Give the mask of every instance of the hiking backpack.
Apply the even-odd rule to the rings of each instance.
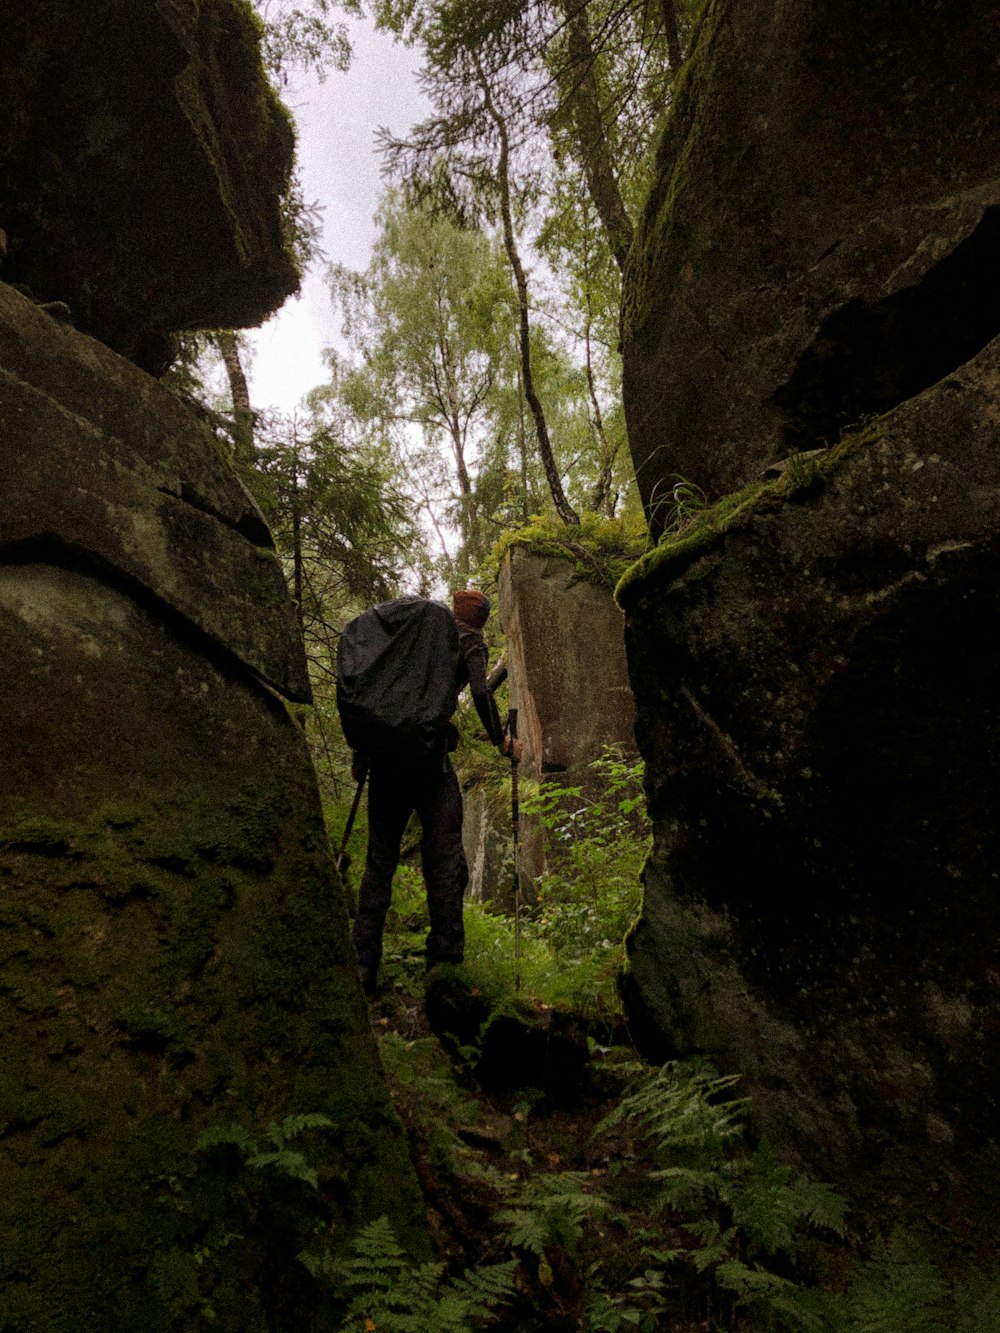
[[[340,636],[337,652],[337,704],[345,737],[351,747],[373,758],[415,763],[432,757],[440,751],[446,727],[457,705],[457,681],[460,661],[459,634],[453,614],[444,604],[412,595],[376,605],[350,622]]]

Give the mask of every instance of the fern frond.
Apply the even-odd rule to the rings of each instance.
[[[556,1176],[538,1175],[522,1183],[511,1198],[516,1207],[500,1210],[495,1216],[508,1227],[507,1240],[511,1244],[541,1256],[548,1245],[557,1244],[573,1254],[582,1236],[583,1224],[587,1217],[605,1215],[609,1209],[609,1201],[602,1193],[584,1192],[584,1185],[590,1183],[590,1177],[585,1173],[566,1172]]]
[[[662,1186],[657,1203],[658,1210],[662,1212],[667,1207],[684,1210],[707,1198],[717,1197],[719,1193],[719,1172],[715,1169],[673,1167],[656,1170],[649,1173],[649,1179]]]
[[[738,1081],[738,1077],[713,1075],[703,1064],[687,1065],[669,1063],[640,1081],[636,1090],[623,1098],[594,1130],[596,1137],[624,1123],[649,1142],[656,1161],[666,1161],[695,1152],[712,1160],[723,1161],[726,1144],[743,1133],[742,1120],[747,1105],[746,1098],[717,1104],[712,1099],[727,1091]]]
[[[936,1269],[912,1238],[898,1230],[850,1284],[843,1303],[843,1327],[854,1333],[899,1333],[901,1312],[906,1311],[906,1333],[942,1333],[946,1326],[940,1317],[948,1296],[948,1287]]]
[[[325,1129],[334,1128],[334,1122],[328,1115],[318,1113],[305,1113],[289,1115],[278,1125],[273,1124],[269,1125],[269,1135],[279,1146],[283,1146],[290,1140],[306,1130],[313,1129]]]
[[[246,1165],[256,1169],[272,1167],[288,1178],[300,1180],[308,1185],[314,1190],[318,1189],[318,1174],[308,1163],[303,1154],[286,1149],[282,1149],[275,1152],[254,1154],[247,1159]]]
[[[691,1261],[698,1272],[703,1272],[715,1265],[726,1261],[730,1253],[732,1243],[737,1234],[737,1228],[729,1227],[724,1232],[714,1220],[708,1219],[689,1228],[703,1241],[701,1247],[691,1252]]]
[[[240,1125],[234,1124],[229,1126],[209,1128],[201,1133],[196,1142],[196,1147],[199,1151],[219,1146],[229,1146],[234,1147],[246,1154],[257,1152],[257,1144]]]
[[[451,1282],[451,1289],[455,1296],[463,1302],[467,1317],[472,1320],[486,1320],[495,1308],[510,1301],[516,1293],[515,1277],[518,1267],[517,1261],[511,1260],[506,1262],[472,1270]]]

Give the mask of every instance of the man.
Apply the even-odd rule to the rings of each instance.
[[[449,755],[459,736],[454,725],[448,722],[429,758],[407,763],[377,759],[370,763],[368,806],[368,844],[366,865],[360,888],[353,935],[366,994],[376,994],[385,919],[390,905],[392,881],[399,859],[401,841],[412,812],[416,811],[422,827],[421,856],[431,925],[426,947],[426,967],[445,962],[461,962],[464,955],[463,897],[469,877],[462,841],[462,794]],[[505,734],[487,680],[488,651],[482,633],[490,611],[490,602],[480,591],[471,589],[455,592],[452,607],[459,632],[460,657],[455,687],[455,704],[466,683],[490,741],[504,754],[520,761],[522,745]],[[369,757],[356,750],[352,772],[357,782],[369,766]]]

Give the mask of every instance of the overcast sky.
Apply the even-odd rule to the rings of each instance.
[[[323,249],[329,260],[360,270],[367,265],[373,238],[372,219],[382,184],[373,136],[380,125],[400,134],[428,113],[416,80],[417,52],[395,44],[389,36],[375,32],[368,22],[348,20],[353,50],[352,65],[346,74],[331,72],[323,83],[295,71],[282,95],[294,115],[298,131],[300,173],[306,202],[316,201],[323,207]],[[301,296],[291,299],[270,322],[249,334],[254,353],[249,372],[253,405],[258,408],[274,407],[291,412],[303,395],[325,379],[322,350],[340,338],[320,264],[304,281]]]

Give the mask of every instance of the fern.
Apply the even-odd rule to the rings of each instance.
[[[436,1263],[411,1264],[399,1246],[387,1217],[381,1217],[358,1233],[352,1241],[350,1257],[338,1259],[305,1254],[300,1257],[313,1276],[330,1281],[347,1307],[341,1328],[351,1333],[377,1328],[380,1333],[464,1333],[490,1323],[494,1309],[508,1301],[514,1293],[515,1261],[474,1269],[455,1279],[445,1280],[445,1265]]]
[[[558,1245],[572,1255],[577,1252],[587,1218],[607,1214],[610,1205],[604,1194],[584,1192],[584,1184],[590,1181],[586,1173],[565,1172],[555,1176],[543,1175],[534,1176],[520,1185],[512,1200],[515,1206],[498,1212],[497,1219],[506,1225],[508,1243],[540,1256],[549,1245]]]
[[[201,1151],[219,1147],[232,1147],[249,1156],[257,1151],[256,1143],[241,1125],[234,1124],[227,1126],[216,1126],[202,1132],[196,1141],[196,1149]]]
[[[596,1128],[595,1135],[601,1135],[625,1122],[648,1141],[655,1160],[675,1165],[677,1160],[687,1158],[714,1166],[724,1159],[726,1145],[740,1138],[743,1132],[740,1120],[747,1106],[746,1098],[718,1105],[709,1100],[730,1089],[738,1080],[736,1076],[715,1076],[700,1062],[688,1065],[669,1063],[643,1079],[635,1091],[624,1097]]]
[[[719,1196],[731,1207],[734,1221],[741,1229],[751,1247],[770,1255],[781,1253],[792,1257],[798,1248],[798,1233],[803,1225],[823,1228],[844,1236],[844,1204],[829,1185],[800,1178],[794,1179],[791,1168],[777,1163],[765,1140],[749,1162],[730,1174],[730,1180],[723,1175]]]
[[[225,1146],[234,1148],[242,1155],[246,1166],[255,1169],[271,1168],[288,1178],[301,1181],[314,1190],[318,1189],[318,1176],[316,1170],[310,1166],[304,1154],[287,1148],[288,1141],[307,1130],[332,1128],[334,1122],[323,1113],[301,1113],[288,1116],[280,1124],[270,1123],[266,1135],[274,1147],[274,1151],[262,1151],[257,1142],[238,1124],[213,1128],[205,1131],[199,1137],[196,1144],[198,1151]]]
[[[246,1165],[254,1169],[273,1168],[288,1178],[302,1181],[313,1189],[318,1189],[318,1176],[316,1170],[309,1166],[308,1161],[302,1153],[283,1149],[275,1152],[254,1154],[246,1159]]]
[[[854,1278],[835,1312],[839,1322],[833,1327],[852,1333],[899,1333],[904,1311],[906,1333],[941,1333],[947,1326],[941,1319],[949,1294],[947,1285],[910,1236],[897,1231]]]
[[[289,1140],[310,1129],[328,1129],[334,1127],[334,1123],[328,1115],[318,1113],[302,1113],[289,1115],[278,1125],[271,1123],[268,1128],[268,1136],[279,1150],[285,1146]]]
[[[717,1101],[719,1095],[728,1095],[736,1079],[716,1075],[704,1062],[667,1065],[654,1073],[636,1074],[631,1090],[597,1128],[598,1135],[620,1127],[638,1133],[655,1165],[646,1176],[658,1187],[657,1210],[673,1209],[685,1216],[685,1230],[696,1244],[682,1256],[696,1273],[713,1282],[731,1306],[749,1308],[761,1328],[813,1330],[829,1328],[827,1293],[813,1293],[769,1269],[769,1260],[779,1255],[795,1260],[807,1229],[820,1228],[844,1236],[844,1204],[829,1186],[797,1177],[791,1168],[777,1161],[765,1141],[751,1156],[741,1149],[745,1099]]]

